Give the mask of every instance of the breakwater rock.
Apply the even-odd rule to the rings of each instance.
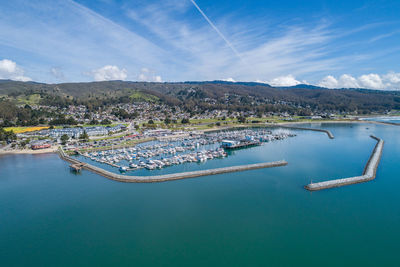
[[[305,186],[306,189],[310,191],[314,191],[337,187],[348,185],[365,182],[375,179],[377,170],[383,150],[384,144],[383,140],[374,136],[370,137],[377,140],[377,144],[376,144],[372,153],[365,167],[362,175],[360,176],[345,178],[332,180],[321,182],[315,183],[311,183]]]

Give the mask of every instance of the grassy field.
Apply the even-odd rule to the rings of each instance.
[[[132,100],[140,101],[155,102],[159,100],[159,98],[153,95],[147,94],[139,91],[135,91],[134,93],[129,96]]]
[[[18,104],[23,104],[34,105],[38,104],[41,98],[39,94],[32,94],[30,95],[19,95],[16,99]]]
[[[7,131],[13,131],[15,133],[21,133],[37,131],[45,129],[46,129],[50,128],[46,126],[42,127],[38,127],[37,126],[33,127],[9,127],[3,128]]]

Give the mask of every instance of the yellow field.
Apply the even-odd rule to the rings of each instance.
[[[15,133],[21,133],[37,131],[50,128],[47,126],[43,127],[9,127],[3,128],[7,131],[13,131]]]

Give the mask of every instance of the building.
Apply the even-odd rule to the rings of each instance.
[[[222,140],[222,144],[221,147],[226,148],[228,148],[233,147],[239,143],[237,141],[229,140]]]
[[[46,141],[40,141],[38,142],[32,143],[31,145],[31,149],[36,150],[50,148],[51,146],[51,144]]]

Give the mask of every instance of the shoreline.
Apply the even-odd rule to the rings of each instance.
[[[57,153],[59,146],[54,146],[54,147],[43,149],[34,150],[30,149],[25,149],[7,150],[1,150],[0,152],[0,156],[3,155],[35,155],[40,154]]]
[[[400,123],[381,122],[377,121],[359,120],[322,120],[320,121],[308,121],[286,122],[269,123],[261,124],[240,124],[228,126],[223,126],[209,129],[199,130],[204,133],[214,131],[218,131],[230,129],[234,128],[249,127],[275,127],[296,125],[309,124],[320,124],[324,123],[329,124],[336,124],[334,123],[345,124],[360,123],[375,124],[391,126],[400,126]],[[0,150],[0,155],[25,154],[29,154],[33,155],[38,154],[57,153],[59,146],[54,146],[54,147],[46,149],[35,150],[27,149],[4,150]],[[142,142],[138,142],[133,145],[134,146]],[[147,140],[143,142],[152,141],[151,140]],[[315,130],[313,129],[306,129],[309,130]],[[121,147],[125,147],[122,144]],[[168,138],[169,137],[163,137]]]

